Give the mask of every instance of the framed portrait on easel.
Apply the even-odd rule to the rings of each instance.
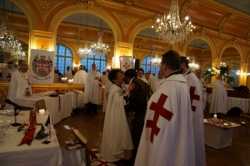
[[[126,70],[134,68],[134,58],[130,56],[120,56],[120,68],[122,71],[126,71]]]

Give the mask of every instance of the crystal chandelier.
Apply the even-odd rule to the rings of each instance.
[[[14,59],[23,59],[23,58],[25,55],[25,53],[22,48],[21,42],[19,42],[13,34],[12,32],[8,31],[6,26],[3,24],[1,24],[0,27],[0,49],[4,52],[6,52],[10,53],[11,56],[14,56]]]
[[[108,45],[104,43],[103,43],[102,39],[103,35],[103,32],[99,32],[98,35],[99,36],[98,41],[90,46],[91,50],[97,52],[105,53],[109,52],[109,45]]]
[[[179,15],[179,11],[178,0],[171,0],[171,2],[170,9],[168,14],[164,13],[164,14],[156,18],[154,25],[152,25],[152,26],[159,35],[160,38],[168,42],[169,43],[173,44],[178,42],[185,41],[186,39],[196,27],[193,25],[191,21],[189,16],[185,16],[184,20],[182,23]]]
[[[79,47],[81,48],[78,49],[78,53],[81,58],[83,58],[91,53],[91,49],[89,47],[88,48],[86,44],[84,48]]]
[[[200,66],[199,64],[195,62],[195,58],[193,57],[189,58],[191,57],[187,57],[188,61],[189,59],[189,65],[188,63],[189,68],[193,71],[197,70],[201,67]]]
[[[156,66],[160,65],[161,61],[161,58],[157,56],[153,57],[155,58],[152,58],[151,63],[154,65],[158,65]]]

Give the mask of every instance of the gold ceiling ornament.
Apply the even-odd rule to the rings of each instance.
[[[179,42],[184,42],[193,31],[193,30],[197,27],[193,25],[189,16],[185,16],[183,22],[182,22],[180,18],[179,11],[178,0],[171,0],[171,3],[169,12],[159,16],[155,19],[154,25],[152,25],[152,26],[159,35],[159,37],[169,43],[173,44]]]

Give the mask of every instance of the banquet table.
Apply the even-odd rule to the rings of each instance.
[[[232,145],[232,143],[233,129],[240,126],[239,124],[228,122],[221,120],[223,122],[218,123],[219,122],[214,122],[213,118],[209,119],[204,119],[205,129],[204,128],[205,134],[205,144],[210,147],[217,149],[220,149],[228,147]]]
[[[45,102],[46,108],[49,112],[51,117],[51,120],[53,124],[56,124],[62,120],[70,116],[74,107],[76,106],[76,102],[75,102],[77,94],[72,92],[69,92],[58,94],[58,96],[51,97],[50,94],[54,93],[56,92],[51,91],[49,92],[37,93],[33,94],[30,96],[26,96],[21,99],[18,100],[18,103],[22,104],[21,105],[33,107],[35,102],[40,100],[44,100]]]
[[[227,111],[229,111],[231,108],[236,107],[240,108],[243,112],[244,113],[250,113],[250,98],[233,97],[228,97],[227,102]],[[212,94],[211,96],[211,94],[207,94],[207,99],[208,103],[212,104],[211,103]],[[228,113],[226,112],[219,112],[224,114]]]
[[[34,139],[31,145],[19,145],[25,132],[17,132],[17,128],[8,125],[13,120],[13,116],[0,115],[1,124],[6,123],[7,128],[5,134],[1,136],[0,143],[0,160],[1,166],[45,166],[43,165],[50,166],[62,166],[62,156],[60,148],[55,132],[52,126],[51,129],[50,144],[43,144],[42,141],[44,140],[38,140]],[[29,112],[21,112],[18,118],[19,122],[21,121],[26,122]],[[44,123],[46,118],[41,118],[37,117],[38,122]],[[39,126],[37,126],[36,132],[40,131],[39,130]]]
[[[13,122],[13,115],[5,115],[1,114],[1,109],[0,111],[0,165],[3,166],[45,166],[43,165],[50,166],[86,166],[86,155],[85,148],[76,149],[72,150],[68,150],[64,148],[61,148],[58,142],[56,134],[52,124],[50,125],[51,129],[50,143],[48,144],[41,143],[45,140],[38,140],[34,139],[31,145],[26,145],[26,144],[19,146],[20,142],[24,135],[24,132],[17,132],[17,128],[9,125]],[[16,120],[20,123],[28,123],[29,115],[29,111],[19,113]],[[45,124],[48,118],[48,112],[44,112],[46,113],[41,115],[42,114],[37,113],[37,122],[40,123]],[[2,130],[3,124],[7,126],[6,131],[4,135]],[[36,131],[35,136],[40,128],[38,125]]]

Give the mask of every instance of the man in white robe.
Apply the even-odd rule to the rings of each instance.
[[[103,73],[103,74],[101,78],[102,88],[102,92],[103,108],[103,112],[107,111],[106,110],[108,97],[109,91],[112,85],[112,83],[108,78],[109,71],[108,70],[104,72]]]
[[[187,81],[189,88],[191,103],[192,108],[192,112],[190,112],[193,116],[193,126],[194,132],[195,152],[195,165],[198,166],[205,166],[206,161],[205,160],[205,152],[204,133],[204,129],[203,114],[204,108],[203,93],[203,89],[202,85],[200,81],[194,73],[190,70],[188,65],[189,63],[188,59],[185,57],[181,57],[181,69],[183,74]]]
[[[28,75],[28,66],[25,62],[21,61],[19,61],[18,70],[16,70],[12,73],[11,78],[11,80],[9,86],[8,95],[8,99],[9,99],[14,102],[15,101],[19,98],[23,98],[24,96],[31,95],[32,91],[31,92],[31,87]]]
[[[226,114],[227,112],[227,92],[225,86],[225,84],[220,75],[218,75],[214,83],[213,84],[212,95],[210,107],[210,113],[222,113]]]
[[[15,70],[11,75],[11,80],[9,84],[8,93],[8,99],[13,102],[20,105],[29,107],[33,106],[34,102],[30,102],[25,99],[28,96],[32,95],[32,91],[31,86],[29,79],[28,70],[28,65],[22,60],[20,60],[18,66],[18,70]]]
[[[67,66],[67,69],[65,73],[65,77],[69,78],[67,79],[72,79],[73,76],[72,71],[70,67],[71,66]],[[80,67],[81,67],[81,66],[80,65]]]
[[[73,83],[77,84],[81,84],[85,86],[86,86],[87,82],[88,73],[87,72],[83,70],[83,66],[81,64],[79,68],[79,69],[75,74],[73,78]]]
[[[73,78],[73,83],[76,84],[80,84],[84,86],[84,88],[83,97],[79,98],[81,97],[77,97],[77,105],[82,106],[84,106],[87,102],[87,95],[86,91],[87,85],[87,81],[88,73],[84,70],[84,66],[82,65],[80,65],[79,69],[75,74]],[[77,91],[76,91],[80,96],[82,93],[83,92]]]
[[[124,102],[123,91],[121,87],[123,82],[124,75],[121,70],[117,69],[111,71],[109,77],[110,79],[113,83],[110,89],[107,106],[107,110],[105,114],[104,126],[102,139],[101,146],[101,157],[105,160],[110,162],[114,162],[119,160],[122,159],[129,159],[129,152],[131,152],[133,148],[133,145],[131,135],[129,130],[129,126],[127,120],[124,107]]]
[[[100,105],[101,105],[101,96],[102,96],[101,92],[102,84],[100,80],[100,73],[97,71],[96,66],[95,64],[92,64],[92,71],[88,73],[86,88],[86,92],[88,100],[88,110],[92,112],[96,112],[97,110],[97,106]]]
[[[178,53],[174,51],[169,51],[163,55],[161,65],[162,73],[165,77],[160,86],[149,100],[148,105],[143,132],[141,139],[135,162],[135,166],[195,166],[194,144],[193,131],[193,124],[191,111],[191,105],[188,86],[184,77],[179,71],[180,69],[180,59]]]

